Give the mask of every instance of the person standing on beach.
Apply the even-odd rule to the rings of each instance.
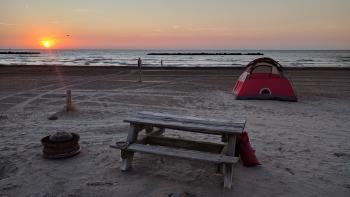
[[[163,60],[161,58],[161,67],[163,67]]]
[[[138,68],[139,74],[138,72],[139,76],[138,82],[142,82],[142,77],[141,79],[142,75],[142,61],[140,57],[138,59]]]

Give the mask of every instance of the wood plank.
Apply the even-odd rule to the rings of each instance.
[[[169,120],[182,122],[195,123],[215,126],[219,126],[236,127],[236,126],[241,127],[245,127],[246,121],[244,120],[234,120],[236,121],[222,120],[212,119],[195,117],[191,116],[182,116],[170,114],[152,112],[144,111],[138,113],[134,116],[139,117],[144,117],[150,119],[156,119],[165,120],[163,119]]]
[[[189,123],[178,121],[168,120],[164,119],[162,120],[137,117],[131,117],[124,120],[124,122],[127,122],[137,124],[146,124],[158,127],[173,129],[180,130],[195,132],[221,135],[224,133],[229,134],[240,135],[243,131],[244,127],[240,126],[231,127],[225,126],[214,126],[206,124],[193,123]]]
[[[190,150],[171,148],[167,147],[150,145],[136,144],[131,144],[127,149],[134,152],[139,152],[164,156],[174,157],[188,159],[218,163],[228,163],[232,164],[237,162],[238,158],[233,156],[229,156],[220,154],[206,153],[200,151]]]
[[[162,146],[177,148],[200,151],[205,152],[220,154],[225,145],[225,144],[212,143],[210,142],[195,141],[183,139],[166,137],[160,136],[147,136],[144,141],[145,144],[157,145]]]

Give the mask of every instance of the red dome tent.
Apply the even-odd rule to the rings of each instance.
[[[259,58],[253,61],[248,64],[245,71],[241,75],[237,81],[233,89],[233,93],[236,95],[236,99],[273,99],[289,101],[297,101],[296,96],[290,83],[287,78],[285,78],[282,71],[282,67],[279,63],[274,60],[270,58]]]

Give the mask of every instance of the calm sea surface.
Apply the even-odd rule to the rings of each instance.
[[[55,65],[78,66],[132,66],[136,65],[137,59],[141,56],[144,66],[160,66],[160,61],[163,60],[163,66],[182,67],[240,67],[245,65],[256,58],[261,57],[271,57],[278,61],[285,67],[350,67],[350,50],[323,50],[321,51],[315,50],[232,50],[89,50],[84,50],[11,50],[14,51],[38,51],[42,54],[34,55],[4,54],[0,54],[0,65]],[[221,52],[232,53],[237,53],[260,52],[265,54],[262,56],[207,56],[150,56],[146,54],[153,52],[165,52],[169,53],[174,52],[188,53],[201,52],[210,52],[217,53]],[[6,49],[0,49],[0,51],[9,51]]]

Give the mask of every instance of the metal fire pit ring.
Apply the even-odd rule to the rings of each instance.
[[[79,142],[80,137],[79,135],[74,133],[70,133],[72,137],[72,138],[65,141],[54,141],[50,140],[50,136],[47,136],[41,139],[41,142],[43,146],[43,156],[44,158],[53,159],[57,159],[71,157],[78,154],[80,152],[81,148],[78,142]]]

